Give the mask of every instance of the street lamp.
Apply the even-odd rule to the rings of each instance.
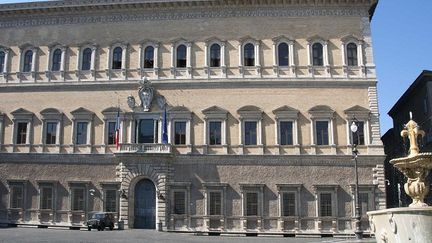
[[[357,119],[354,117],[352,123],[350,127],[351,132],[357,136],[357,140],[355,141],[353,136],[352,154],[353,154],[355,165],[354,163],[355,169],[355,217],[354,215],[355,223],[355,229],[354,234],[355,232],[356,239],[362,239],[363,237],[363,233],[361,229],[361,221],[359,199],[359,191],[358,170],[358,162],[357,164],[358,151],[357,146],[359,142],[360,138],[358,131]]]

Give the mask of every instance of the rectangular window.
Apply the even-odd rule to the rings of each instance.
[[[23,203],[24,193],[23,186],[18,186],[18,185],[16,186],[12,186],[11,189],[11,208],[23,208]]]
[[[108,131],[106,132],[108,132],[107,136],[108,136],[107,144],[110,145],[111,145],[115,144],[116,138],[115,140],[116,136],[116,122],[108,122],[108,129],[107,127]]]
[[[117,212],[117,190],[113,189],[108,189],[110,190],[105,190],[104,197],[105,195],[105,211],[108,212]]]
[[[246,195],[246,216],[258,216],[258,193],[254,192],[247,192]]]
[[[212,215],[222,215],[222,193],[220,192],[209,192],[209,214]]]
[[[291,192],[284,192],[282,195],[282,208],[283,216],[295,216],[296,214],[296,200],[295,193]]]
[[[321,193],[320,196],[320,216],[323,217],[329,217],[333,216],[332,213],[332,194],[330,193]]]
[[[213,122],[209,122],[209,144],[212,145],[221,145],[221,129],[222,123],[219,121],[211,121]]]
[[[247,121],[245,122],[244,123],[244,140],[245,145],[257,145],[257,122],[253,121]]]
[[[76,144],[79,145],[83,144],[87,144],[87,132],[88,122],[77,122],[76,127],[77,128],[76,133]]]
[[[72,211],[84,211],[85,209],[85,189],[83,188],[73,188],[72,191]]]
[[[174,125],[175,143],[177,145],[185,145],[186,143],[186,122],[182,121],[183,122],[175,122]]]
[[[27,129],[28,123],[26,122],[19,122],[17,125],[16,143],[19,144],[26,144],[27,142]]]
[[[41,200],[40,205],[40,209],[53,209],[53,188],[51,187],[45,186],[40,188],[40,196]]]
[[[278,124],[280,124],[280,145],[293,145],[293,123],[290,121],[282,121]]]
[[[365,139],[364,126],[364,122],[360,121],[362,122],[356,122],[357,127],[357,132],[355,133],[351,132],[352,142],[353,144],[360,145],[365,145]]]
[[[316,121],[315,123],[316,137],[316,141],[317,145],[329,145],[329,140],[328,125],[328,121]]]
[[[362,216],[366,216],[366,212],[369,211],[369,194],[367,193],[361,193],[360,191],[359,195],[359,199],[358,199],[360,206],[360,210],[359,214]]]
[[[186,193],[183,191],[175,191],[174,194],[174,204],[173,213],[176,214],[186,214]]]
[[[56,144],[57,134],[57,122],[47,122],[46,125],[46,134],[45,143],[48,144]]]

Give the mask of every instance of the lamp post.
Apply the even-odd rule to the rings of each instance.
[[[357,136],[357,140],[355,141],[353,136],[353,138],[352,153],[354,158],[355,176],[355,217],[354,215],[355,223],[355,229],[354,234],[355,232],[356,239],[362,239],[363,237],[363,233],[361,229],[361,220],[359,200],[359,190],[358,169],[358,161],[357,163],[358,151],[357,146],[359,142],[360,138],[358,131],[358,127],[356,118],[354,117],[352,123],[350,127],[351,132]]]

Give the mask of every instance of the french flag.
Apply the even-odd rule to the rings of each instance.
[[[115,135],[115,144],[118,151],[119,148],[119,144],[120,146],[119,142],[120,132],[120,109],[119,107],[117,114],[116,120]]]

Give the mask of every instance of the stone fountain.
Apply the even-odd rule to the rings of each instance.
[[[426,178],[432,168],[432,153],[419,153],[417,141],[417,136],[424,136],[424,131],[420,130],[416,122],[411,119],[406,125],[406,129],[401,132],[401,137],[408,137],[410,144],[409,156],[391,160],[390,163],[399,170],[407,177],[407,181],[404,186],[404,190],[413,200],[409,207],[388,209],[368,212],[371,230],[375,235],[377,243],[432,243],[432,207],[428,206],[424,201],[425,196],[429,193],[429,186],[427,185]]]

